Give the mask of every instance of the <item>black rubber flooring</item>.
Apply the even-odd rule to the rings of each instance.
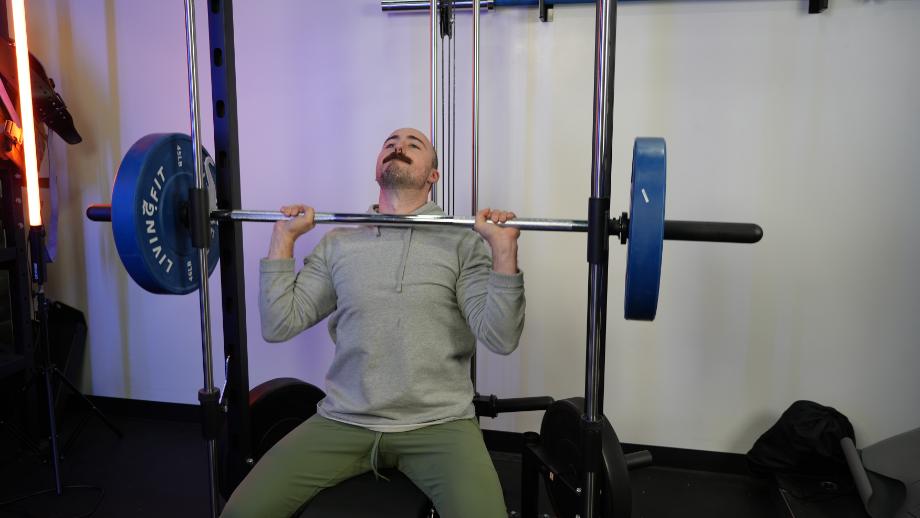
[[[125,434],[120,440],[97,419],[91,418],[73,443],[62,464],[63,481],[66,485],[62,496],[55,495],[52,471],[45,455],[39,455],[26,448],[1,424],[0,431],[0,518],[73,518],[90,515],[96,518],[208,517],[206,452],[198,424],[194,422],[108,415]],[[742,475],[652,466],[631,473],[635,518],[700,517],[861,518],[866,517],[854,495],[805,502],[780,491],[771,482]],[[504,487],[508,508],[513,516],[520,516],[520,455],[497,452],[492,455]],[[540,507],[541,517],[555,517],[544,494]],[[64,439],[72,431],[74,419],[69,417],[62,428]],[[51,490],[13,503],[8,502],[42,490]]]

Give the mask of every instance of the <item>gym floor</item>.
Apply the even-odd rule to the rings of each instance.
[[[97,403],[125,434],[120,440],[96,417],[91,417],[73,442],[62,464],[63,481],[66,486],[62,496],[55,495],[52,470],[44,455],[39,455],[24,447],[4,424],[0,426],[0,517],[73,518],[91,515],[95,518],[199,517],[208,515],[206,456],[197,421],[197,407],[157,404],[142,407],[97,397]],[[658,455],[654,466],[631,473],[635,517],[720,517],[861,518],[866,516],[856,495],[828,496],[822,498],[800,499],[782,491],[771,481],[737,473],[688,469],[687,463],[671,462],[668,455]],[[509,511],[520,517],[520,454],[493,451],[493,458],[502,481]],[[59,432],[65,442],[83,416],[78,413],[64,415]],[[544,496],[541,503],[541,517],[555,517]],[[10,502],[26,495],[35,495],[15,502]]]

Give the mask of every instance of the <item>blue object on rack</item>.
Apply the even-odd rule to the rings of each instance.
[[[665,215],[666,168],[666,146],[664,138],[636,138],[634,146],[631,191],[631,203],[626,271],[624,317],[630,320],[653,320],[656,314],[660,281],[663,246]]]
[[[199,287],[199,270],[198,251],[192,246],[191,233],[187,224],[188,216],[177,213],[188,209],[189,188],[194,186],[194,165],[191,152],[192,145],[190,137],[183,134],[149,134],[136,142],[129,150],[122,161],[115,179],[112,196],[111,216],[115,243],[120,257],[129,274],[142,288],[154,293],[187,294]],[[209,276],[218,262],[217,221],[211,223],[211,243],[208,256]],[[205,153],[206,180],[213,186],[215,167],[212,159]],[[212,208],[216,208],[216,199],[211,199]]]

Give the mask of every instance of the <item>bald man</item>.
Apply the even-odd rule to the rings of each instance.
[[[517,347],[524,321],[524,285],[517,263],[518,230],[491,224],[515,218],[512,212],[489,209],[478,211],[474,230],[449,227],[375,227],[337,228],[327,233],[295,274],[293,254],[295,240],[315,226],[313,208],[303,205],[289,205],[280,210],[294,219],[275,223],[267,257],[261,261],[260,311],[263,337],[270,342],[285,341],[326,318],[336,352],[326,378],[326,397],[318,404],[317,413],[285,437],[263,457],[233,494],[222,515],[228,517],[289,517],[320,491],[354,476],[387,467],[398,468],[432,499],[441,517],[507,517],[502,491],[474,414],[470,362],[478,340],[495,353],[508,355]],[[378,202],[369,209],[378,214],[444,214],[429,198],[431,187],[439,178],[437,154],[427,137],[417,129],[401,128],[388,135],[377,157],[375,178],[380,188]]]

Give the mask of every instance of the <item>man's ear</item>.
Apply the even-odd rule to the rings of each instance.
[[[427,180],[430,185],[432,185],[436,184],[440,177],[440,172],[436,169],[432,169],[430,172]]]

